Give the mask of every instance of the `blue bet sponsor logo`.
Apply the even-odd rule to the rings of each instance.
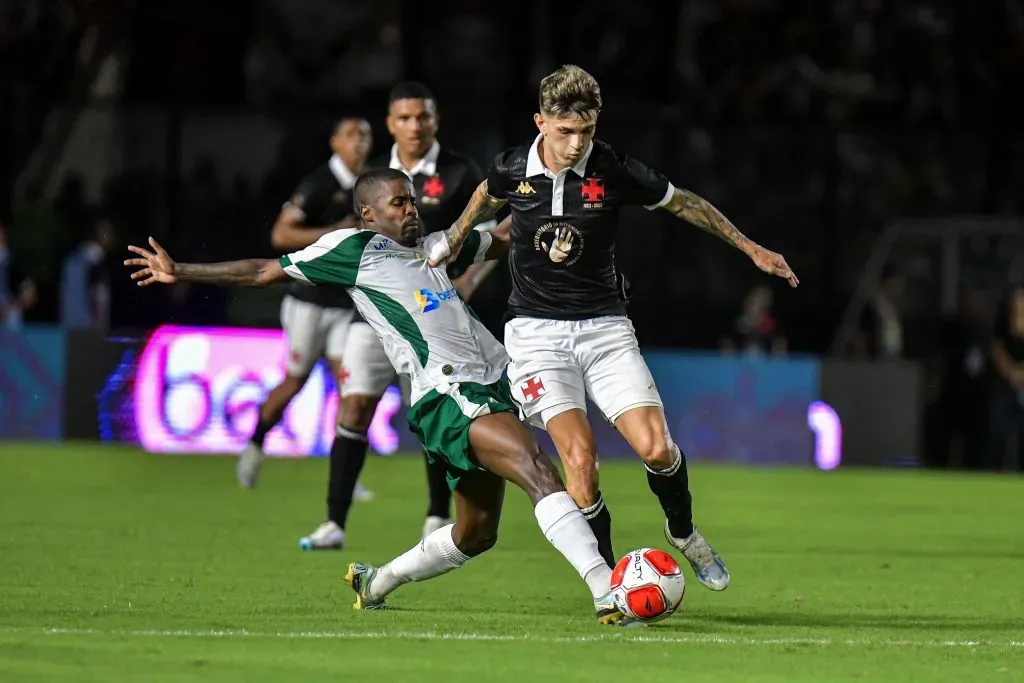
[[[434,291],[427,289],[421,289],[413,293],[414,298],[422,313],[428,313],[435,310],[440,307],[441,302],[448,301],[457,298],[457,290],[453,287],[446,290],[438,291]]]

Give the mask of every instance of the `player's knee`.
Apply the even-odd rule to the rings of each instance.
[[[660,428],[652,428],[641,433],[637,439],[635,445],[637,453],[649,468],[661,470],[671,467],[675,458],[675,450],[672,442],[665,430]]]
[[[359,395],[344,396],[340,401],[336,420],[338,425],[352,431],[363,433],[368,430],[373,418],[378,399],[374,397]]]

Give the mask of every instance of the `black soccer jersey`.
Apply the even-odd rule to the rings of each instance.
[[[495,198],[506,199],[514,221],[509,255],[513,288],[509,301],[510,315],[565,320],[577,320],[609,315],[625,315],[625,301],[616,268],[614,248],[620,210],[623,206],[638,205],[651,209],[665,205],[675,189],[666,177],[638,161],[616,152],[607,144],[596,140],[575,166],[556,174],[543,166],[538,153],[538,139],[498,154],[488,173],[488,193]]]
[[[312,229],[321,229],[332,225],[355,213],[352,189],[356,178],[339,161],[332,160],[318,167],[301,181],[284,207],[301,215],[303,226]],[[289,288],[289,294],[297,299],[327,308],[352,308],[354,303],[343,288],[305,286],[294,282]],[[332,164],[336,167],[333,171]]]
[[[468,203],[473,193],[483,180],[483,174],[476,162],[435,142],[423,159],[413,169],[404,169],[398,159],[396,149],[392,149],[390,156],[381,158],[370,164],[372,168],[391,168],[404,171],[412,178],[417,200],[419,214],[428,233],[446,229],[457,220]]]

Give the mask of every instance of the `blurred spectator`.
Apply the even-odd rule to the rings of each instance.
[[[0,324],[9,329],[16,329],[20,326],[24,314],[35,305],[37,298],[36,284],[17,266],[6,240],[5,226],[0,222]]]
[[[109,220],[101,217],[93,226],[88,237],[70,254],[64,259],[61,270],[60,297],[61,324],[67,329],[87,329],[106,330],[109,322],[110,294],[109,275],[105,267],[105,257],[113,244],[114,230]]]
[[[992,355],[995,372],[990,407],[990,421],[988,465],[992,469],[999,469],[1003,466],[1014,469],[1024,469],[1024,287],[1017,287],[1009,295],[1001,308],[995,331],[992,347]]]
[[[759,285],[750,291],[744,301],[742,311],[735,321],[732,333],[722,341],[722,350],[726,352],[738,352],[745,355],[758,356],[773,355],[778,356],[785,355],[787,350],[787,341],[780,331],[776,320],[772,313],[774,298],[772,290],[766,285]]]
[[[975,469],[984,467],[986,442],[988,434],[989,352],[992,343],[990,328],[991,317],[986,292],[976,290],[963,293],[956,315],[943,326],[940,349],[936,359],[934,393],[929,397],[933,442],[924,452],[932,459],[927,465],[940,467],[959,466]]]
[[[855,345],[855,356],[877,360],[888,360],[902,358],[904,349],[903,326],[900,306],[906,284],[905,276],[897,267],[889,265],[883,271],[882,278],[874,294],[861,316],[859,333]]]

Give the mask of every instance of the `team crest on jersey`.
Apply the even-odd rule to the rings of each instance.
[[[332,201],[337,204],[343,204],[348,203],[349,199],[349,193],[344,190],[337,190],[332,196]]]
[[[434,175],[425,181],[422,187],[422,196],[421,201],[425,204],[438,204],[443,196],[445,191],[445,186],[439,175]]]
[[[583,252],[584,238],[580,231],[573,225],[563,222],[552,222],[541,226],[535,233],[533,242],[535,250],[545,252],[553,263],[571,266],[578,261]]]
[[[587,209],[602,208],[605,195],[605,190],[604,179],[600,178],[585,178],[581,184],[581,194],[583,201],[583,208]]]

